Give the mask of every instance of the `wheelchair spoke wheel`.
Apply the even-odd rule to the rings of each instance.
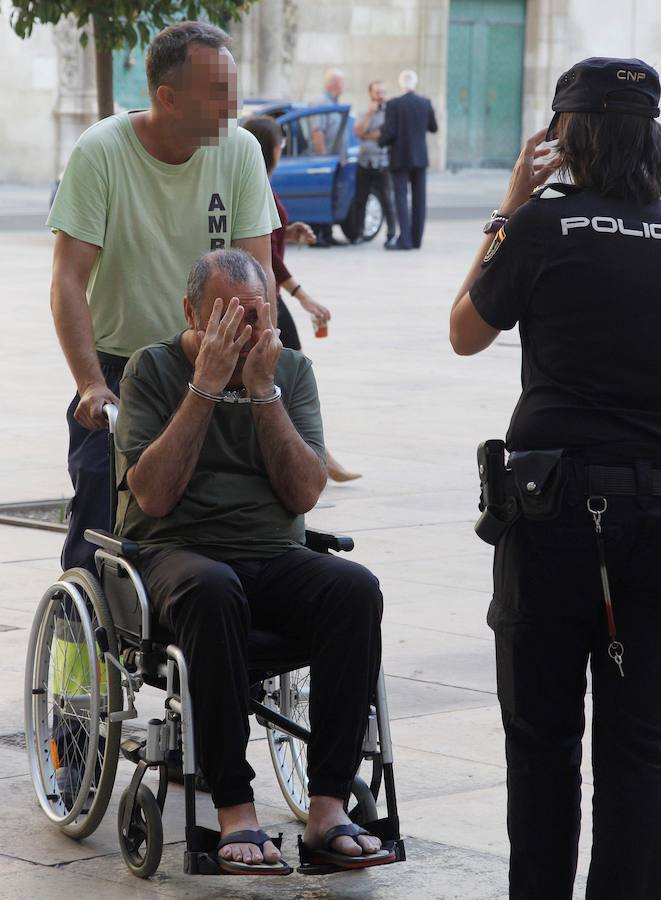
[[[108,636],[110,652],[117,656],[117,646],[111,617],[97,581],[84,569],[70,569],[46,591],[37,609],[29,640],[25,684],[25,727],[31,777],[40,804],[46,815],[70,837],[83,839],[94,831],[104,815],[113,787],[119,751],[121,723],[110,723],[109,714],[122,706],[120,675],[114,667],[106,664],[95,638],[95,629],[103,626]]]
[[[275,727],[268,725],[267,732],[269,748],[279,786],[288,805],[296,817],[303,822],[307,821],[309,805],[307,770],[307,744],[299,739],[286,734]],[[264,682],[264,686],[267,692],[264,703],[290,720],[309,730],[309,690],[310,676],[309,669],[305,668],[284,674]]]
[[[123,828],[123,819],[128,799],[129,787],[122,793],[118,811],[118,830],[120,849],[127,866],[134,875],[141,878],[148,878],[157,870],[162,856],[163,840],[162,818],[158,803],[152,792],[142,783],[138,789],[132,816],[126,834]]]

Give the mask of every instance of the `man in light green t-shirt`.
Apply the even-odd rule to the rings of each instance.
[[[269,235],[279,222],[259,145],[252,135],[236,125],[236,65],[227,48],[228,36],[219,28],[200,22],[181,22],[158,33],[147,51],[146,64],[152,108],[119,114],[98,122],[84,133],[75,146],[47,222],[56,232],[51,297],[55,327],[78,390],[67,414],[70,431],[69,469],[75,491],[69,531],[63,552],[63,567],[81,565],[94,570],[93,549],[81,536],[86,527],[107,527],[110,516],[103,404],[118,402],[119,381],[127,358],[137,349],[168,336],[185,326],[180,299],[185,291],[185,274],[201,253],[234,245],[254,254],[267,273],[269,300],[275,300]]]

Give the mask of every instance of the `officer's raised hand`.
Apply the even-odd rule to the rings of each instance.
[[[256,342],[248,354],[243,369],[243,382],[249,395],[254,398],[263,399],[268,398],[273,392],[275,370],[282,348],[282,344],[279,337],[279,330],[273,328],[270,317],[270,304],[262,302],[261,297],[257,302]]]
[[[237,365],[241,351],[251,338],[252,328],[249,324],[240,327],[244,317],[244,310],[237,297],[232,297],[223,313],[224,300],[216,297],[205,331],[198,330],[196,335],[199,346],[199,350],[195,362],[194,379],[193,383],[201,390],[216,395],[223,391],[231,379]]]
[[[546,128],[539,131],[527,140],[514,166],[505,197],[498,210],[510,216],[530,198],[531,193],[543,184],[557,168],[559,164],[559,159],[554,159],[546,163],[543,158],[551,154],[551,148],[538,149],[544,143],[547,132]]]

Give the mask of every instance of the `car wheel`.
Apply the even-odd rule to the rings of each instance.
[[[384,215],[380,199],[377,195],[370,193],[367,200],[363,233],[362,237],[364,241],[370,241],[377,235],[381,228],[384,220]]]

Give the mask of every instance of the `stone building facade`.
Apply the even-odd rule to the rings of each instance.
[[[244,97],[311,99],[320,93],[324,70],[330,65],[342,68],[346,77],[345,101],[360,110],[364,106],[368,81],[383,78],[391,95],[397,91],[397,73],[404,67],[418,71],[420,92],[432,98],[440,125],[438,136],[429,138],[434,168],[510,164],[523,135],[534,132],[548,121],[556,77],[576,60],[592,55],[637,56],[661,66],[656,48],[661,46],[661,24],[655,0],[638,0],[632,5],[614,0],[259,0],[232,30]],[[95,119],[93,53],[79,46],[75,29],[69,22],[36,28],[30,40],[20,41],[7,26],[8,0],[0,0],[0,180],[38,183],[52,180],[62,168],[77,134]],[[138,63],[132,77],[141,78],[142,63]]]

